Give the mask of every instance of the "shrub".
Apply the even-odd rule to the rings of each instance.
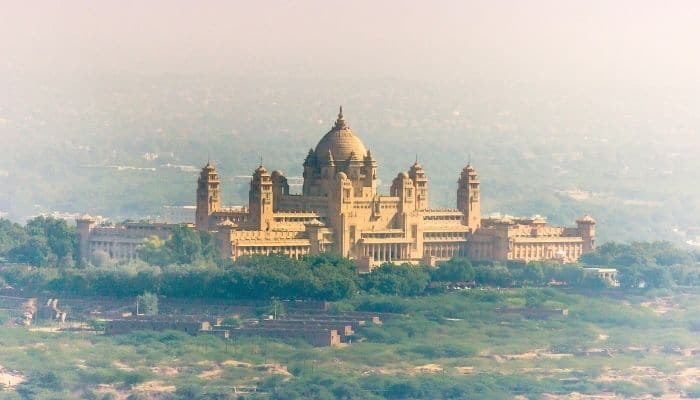
[[[154,316],[158,314],[158,298],[155,294],[148,292],[143,293],[145,294],[140,295],[137,299],[139,306],[139,313],[149,316]]]
[[[380,312],[395,313],[404,313],[408,311],[408,307],[405,301],[397,297],[366,297],[355,307],[359,311]]]
[[[467,345],[454,343],[439,343],[437,344],[427,344],[417,345],[409,348],[409,351],[415,353],[419,354],[428,359],[444,358],[470,357],[477,353],[475,349]]]

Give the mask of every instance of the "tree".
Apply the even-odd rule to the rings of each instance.
[[[0,218],[0,255],[5,255],[8,251],[26,241],[28,237],[26,230],[20,225],[5,219]]]
[[[380,294],[388,294],[400,296],[414,296],[422,294],[425,290],[429,282],[430,278],[429,274],[425,267],[407,264],[395,265],[387,263],[375,269],[371,273],[363,275],[361,283],[363,289],[371,293]]]
[[[93,252],[90,258],[90,263],[96,267],[102,268],[113,266],[115,263],[108,253],[102,250],[98,250]]]
[[[138,312],[145,315],[150,316],[154,316],[158,314],[158,298],[155,294],[148,292],[144,292],[143,294],[137,297],[138,306]]]
[[[508,287],[513,285],[513,276],[507,267],[501,264],[495,264],[493,265],[481,265],[475,268],[475,279],[478,284],[485,285],[503,287]]]
[[[525,298],[525,306],[528,308],[537,308],[542,306],[546,300],[544,295],[541,290],[527,289],[524,296]]]
[[[69,227],[65,220],[40,216],[30,220],[27,224],[26,229],[29,235],[35,237],[45,237],[48,245],[54,255],[59,259],[66,257],[76,258],[78,251],[78,238],[75,228]]]
[[[8,252],[8,259],[13,262],[28,264],[34,266],[44,266],[48,265],[52,254],[45,237],[39,236],[33,236],[22,244],[12,249]]]
[[[150,265],[155,265],[164,266],[173,263],[173,259],[169,248],[165,247],[165,243],[157,236],[152,236],[145,239],[143,243],[138,247],[137,252],[138,257]]]
[[[475,276],[475,272],[470,260],[463,258],[453,258],[453,259],[438,264],[437,269],[433,271],[433,280],[453,282],[468,282],[473,280]]]
[[[175,263],[184,264],[190,264],[200,259],[201,255],[202,245],[200,237],[196,231],[188,227],[178,227],[173,230],[172,235],[165,244],[165,246],[170,252]]]
[[[9,230],[14,236],[16,245],[7,251],[7,257],[10,261],[30,264],[36,266],[65,266],[70,267],[75,265],[78,249],[78,241],[77,234],[74,228],[68,226],[64,220],[41,216],[33,219],[27,223],[24,233],[19,233],[15,227],[5,224],[5,233]]]
[[[645,288],[671,288],[674,284],[673,280],[668,268],[664,267],[654,266],[644,268],[641,272],[645,284]]]
[[[636,289],[640,287],[644,281],[642,272],[643,267],[635,265],[618,269],[618,279],[621,287],[631,289]]]

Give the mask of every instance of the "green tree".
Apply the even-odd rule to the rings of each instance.
[[[137,250],[138,257],[147,263],[153,265],[157,265],[161,266],[168,265],[173,263],[173,258],[170,252],[170,248],[165,246],[165,242],[156,236],[150,236],[152,237],[145,238],[144,241]]]
[[[48,245],[52,252],[59,260],[64,257],[76,258],[78,251],[78,239],[76,229],[71,227],[63,220],[50,217],[39,216],[31,220],[27,224],[26,229],[28,234],[33,237],[45,237]]]
[[[149,292],[145,292],[136,298],[139,306],[139,313],[149,316],[154,316],[158,314],[158,297],[154,294]]]
[[[475,271],[470,261],[465,258],[454,258],[448,261],[439,263],[437,267],[433,272],[433,280],[452,282],[467,282],[472,281],[475,277]]]
[[[165,246],[169,251],[172,256],[175,263],[184,264],[190,264],[201,259],[202,244],[200,237],[196,231],[188,227],[178,227],[173,230],[172,235],[166,242]]]
[[[370,293],[379,294],[388,294],[400,296],[414,296],[422,294],[425,290],[430,280],[430,276],[426,267],[407,264],[397,265],[387,263],[362,276],[361,284],[363,289]]]
[[[32,236],[26,241],[10,250],[7,255],[8,259],[13,262],[28,264],[34,266],[44,266],[48,265],[53,255],[45,237],[41,236]]]
[[[0,255],[5,255],[8,251],[24,242],[28,239],[28,235],[23,226],[5,219],[0,218]]]
[[[492,265],[480,265],[475,268],[475,280],[478,284],[483,285],[502,287],[510,287],[513,283],[513,277],[509,269],[505,266],[501,264],[494,264]]]

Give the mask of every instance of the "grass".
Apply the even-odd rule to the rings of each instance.
[[[700,393],[700,382],[678,378],[683,371],[697,364],[695,357],[682,355],[677,349],[700,348],[700,340],[688,322],[695,316],[699,294],[671,294],[667,302],[680,305],[662,314],[640,304],[650,299],[637,298],[620,300],[594,297],[543,289],[544,307],[569,307],[569,316],[541,320],[529,319],[516,314],[496,314],[494,308],[524,306],[526,289],[499,291],[467,291],[429,297],[403,299],[367,297],[342,303],[343,309],[401,308],[409,317],[389,320],[381,327],[366,327],[359,333],[367,340],[341,348],[313,348],[303,342],[285,343],[253,337],[227,342],[212,336],[191,336],[178,332],[139,332],[111,337],[91,334],[39,332],[22,327],[0,327],[0,362],[5,369],[20,372],[27,380],[12,390],[0,391],[0,399],[56,399],[101,398],[111,392],[123,395],[145,392],[145,383],[174,388],[160,398],[232,398],[232,386],[257,386],[269,393],[259,398],[464,398],[509,398],[518,393],[534,399],[545,393],[564,393],[575,391],[592,394],[612,392],[624,398],[670,392]],[[608,353],[596,354],[594,349],[606,349]],[[433,364],[438,368],[432,371],[424,366]]]

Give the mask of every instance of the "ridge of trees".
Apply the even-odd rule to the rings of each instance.
[[[350,298],[359,293],[405,296],[417,296],[450,288],[453,283],[500,287],[525,287],[555,284],[573,287],[601,288],[608,284],[584,266],[617,267],[620,286],[629,289],[671,287],[675,285],[700,285],[700,268],[697,255],[666,242],[604,243],[596,251],[583,255],[581,264],[561,264],[550,262],[473,262],[462,257],[439,263],[436,268],[410,265],[382,265],[368,274],[358,274],[352,261],[332,254],[310,255],[299,261],[276,255],[244,257],[234,262],[220,258],[212,235],[185,227],[177,227],[168,240],[163,241],[155,237],[146,239],[138,252],[140,260],[118,263],[113,260],[80,264],[77,259],[78,249],[77,232],[64,221],[48,217],[37,217],[23,226],[0,219],[0,256],[8,261],[32,266],[6,268],[1,275],[7,282],[24,287],[83,295],[135,296],[145,292],[177,297],[200,297],[242,299],[268,299],[272,297],[291,299],[337,300]]]

